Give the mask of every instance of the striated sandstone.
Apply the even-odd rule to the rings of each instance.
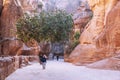
[[[104,6],[105,8],[104,0],[99,1],[101,0],[96,0],[92,1],[94,0],[89,0],[88,3],[90,4],[90,8],[91,8],[93,12],[93,16],[91,21],[89,22],[85,28],[85,29],[80,38],[81,45],[82,44],[94,44],[94,40],[100,33],[103,29],[104,27],[104,20],[105,14],[105,10]],[[96,2],[97,1],[99,2]]]
[[[15,24],[18,18],[22,16],[22,11],[20,7],[21,6],[16,5],[16,0],[4,0],[3,5],[4,7],[1,14],[1,20],[0,29],[1,31],[0,32],[2,39],[7,38],[11,38],[11,39],[16,37],[16,28]],[[1,45],[1,53],[0,54],[5,55],[12,54],[13,55],[14,53],[14,56],[22,45],[21,42],[20,42],[17,40],[7,40],[9,41],[4,41]]]
[[[108,49],[108,53],[113,55],[113,54],[117,53],[115,54],[119,54],[120,47],[119,49],[120,45],[120,40],[119,42],[120,36],[120,21],[119,23],[120,17],[120,1],[118,1],[116,5],[108,14],[106,19],[106,23],[104,31],[100,34],[96,40],[96,46],[99,48],[107,48]]]
[[[93,12],[93,17],[89,23],[86,26],[80,38],[80,43],[71,54],[68,60],[76,64],[77,65],[81,65],[86,63],[90,63],[103,59],[107,57],[108,58],[115,55],[119,54],[119,47],[120,41],[119,43],[120,30],[119,32],[120,26],[120,22],[119,24],[120,16],[120,1],[116,0],[88,0],[89,5]],[[94,50],[93,47],[88,48],[86,48],[91,45],[95,46],[94,47]],[[84,47],[80,47],[78,46],[83,46],[84,44]],[[74,53],[77,52],[77,55]],[[74,60],[73,58],[74,56]]]
[[[21,6],[17,6],[14,1],[15,0],[5,0],[4,3],[3,7],[4,5],[4,7],[2,11],[1,18],[1,26],[0,24],[1,32],[1,36],[4,37],[15,37],[16,35],[16,29],[15,22],[16,22],[18,18],[22,16],[22,11],[20,7]]]

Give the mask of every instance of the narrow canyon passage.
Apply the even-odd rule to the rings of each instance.
[[[26,67],[21,68],[17,70],[5,79],[6,80],[120,80],[120,71],[104,70],[93,69],[87,68],[84,66],[75,66],[70,63],[64,62],[63,61],[63,60],[58,61],[54,60],[55,61],[49,61],[48,60],[47,65],[45,70],[43,70],[41,65],[38,63],[33,63],[33,64]]]

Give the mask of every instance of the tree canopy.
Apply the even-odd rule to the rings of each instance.
[[[38,15],[32,16],[26,15],[22,17],[18,20],[16,24],[17,28],[17,33],[19,38],[20,38],[25,42],[29,41],[30,39],[34,39],[39,42],[44,41],[56,42],[69,40],[70,34],[70,33],[72,30],[73,24],[73,20],[70,14],[68,14],[64,11],[60,10],[54,10],[56,11],[51,11],[47,12],[43,11]]]

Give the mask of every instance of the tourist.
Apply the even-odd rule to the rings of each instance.
[[[40,64],[41,64],[43,69],[47,68],[46,67],[46,64],[47,60],[46,62],[47,56],[45,54],[41,54],[41,56],[39,53]]]
[[[59,55],[55,56],[57,57],[57,62],[59,59]]]

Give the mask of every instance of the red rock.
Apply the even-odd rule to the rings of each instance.
[[[95,62],[91,64],[87,65],[86,66],[90,68],[94,68],[101,69],[107,69],[116,70],[120,70],[120,56],[115,56],[117,57],[113,57],[101,60],[102,61]]]
[[[13,1],[15,0],[4,0],[4,6],[3,4],[4,7],[2,11],[1,17],[1,21],[0,28],[1,32],[0,33],[1,33],[1,37],[4,38],[11,38],[16,37],[16,28],[15,24],[18,18],[22,16],[22,8],[21,10],[20,6],[16,5],[17,4]],[[14,54],[15,55],[19,49],[21,46],[22,48],[22,44],[20,44],[21,42],[16,41],[18,40],[10,40],[8,41],[4,41],[6,42],[2,43],[2,47],[3,51],[1,54],[8,55],[8,54],[12,54],[13,55]]]
[[[91,63],[107,58],[120,54],[120,36],[120,5],[120,1],[116,0],[88,0],[89,3],[94,15],[93,16],[92,20],[88,23],[83,32],[80,38],[80,43],[71,54],[69,58],[69,62],[70,61],[75,64],[81,65],[82,64]],[[94,46],[94,48],[89,46],[92,45]],[[82,46],[84,47],[81,47]],[[107,62],[106,63],[107,65]]]

